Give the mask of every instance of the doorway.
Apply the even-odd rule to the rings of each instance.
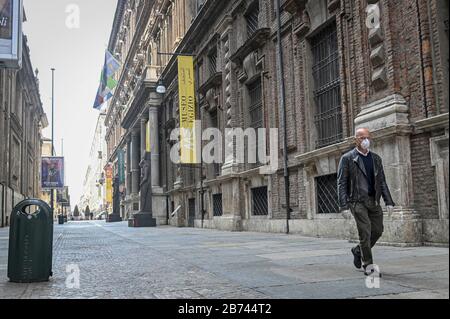
[[[189,213],[188,220],[188,227],[195,227],[195,222],[196,202],[195,198],[190,198],[188,204],[188,215]]]

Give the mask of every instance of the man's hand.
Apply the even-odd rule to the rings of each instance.
[[[352,214],[350,209],[346,210],[342,210],[341,213],[342,217],[347,220],[351,219],[352,218]]]
[[[385,206],[387,207],[388,215],[389,219],[392,219],[392,215],[394,210],[394,206],[390,205],[387,205],[389,206]]]

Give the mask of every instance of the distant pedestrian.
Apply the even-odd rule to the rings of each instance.
[[[359,235],[360,244],[351,249],[354,259],[354,266],[359,269],[363,266],[365,275],[371,274],[367,268],[373,264],[372,249],[382,235],[384,229],[383,222],[383,211],[380,205],[381,196],[388,208],[389,215],[391,215],[395,204],[392,198],[386,181],[381,157],[370,150],[372,140],[369,129],[361,128],[356,131],[355,142],[356,147],[341,158],[338,171],[338,199],[341,210],[350,210],[355,219]]]

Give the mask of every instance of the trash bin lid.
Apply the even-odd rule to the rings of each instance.
[[[43,214],[47,215],[47,217],[51,216],[51,210],[50,206],[46,203],[40,200],[34,199],[26,199],[17,204],[13,209],[13,214],[18,214],[26,216],[28,219],[32,219],[34,217],[32,216],[37,217],[38,215]],[[36,209],[29,209],[31,207],[36,207]],[[27,211],[28,208],[29,210]]]

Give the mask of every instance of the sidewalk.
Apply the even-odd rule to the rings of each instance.
[[[63,226],[55,225],[53,269],[54,276],[49,283],[15,285],[7,281],[7,259],[8,229],[0,229],[0,298],[229,298],[233,299],[248,298],[254,299],[281,298],[449,298],[449,249],[433,247],[395,247],[379,246],[374,249],[375,260],[384,276],[380,279],[380,288],[367,289],[365,276],[354,268],[350,251],[353,244],[341,240],[308,238],[295,235],[224,232],[212,230],[164,227],[149,229],[129,229],[125,223],[109,224],[102,222],[72,222]],[[70,289],[66,287],[67,265],[74,265],[80,269],[80,289]]]

